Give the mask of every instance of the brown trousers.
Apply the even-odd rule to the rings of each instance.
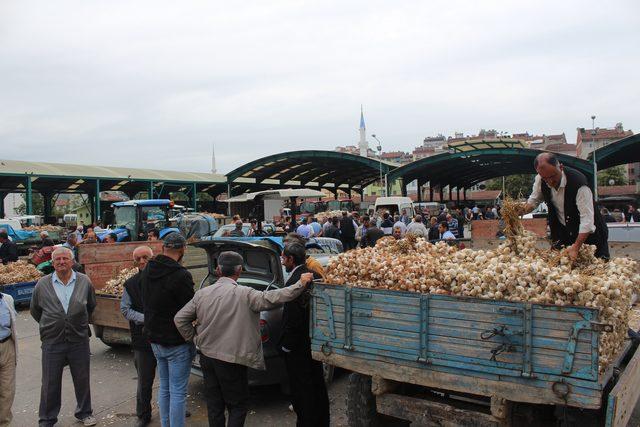
[[[15,345],[12,338],[0,344],[0,427],[8,426],[12,419],[12,414],[11,409],[14,401],[16,380],[16,358]]]

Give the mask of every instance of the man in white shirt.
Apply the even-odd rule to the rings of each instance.
[[[444,221],[439,224],[439,239],[444,240],[456,240],[456,239],[455,235],[449,230],[448,222]]]
[[[577,258],[580,247],[585,243],[597,246],[595,256],[609,259],[608,238],[608,229],[601,215],[595,207],[595,202],[586,177],[580,172],[571,168],[564,167],[553,153],[542,153],[535,158],[534,167],[538,174],[535,179],[532,192],[527,202],[522,208],[521,213],[529,213],[544,201],[549,208],[548,219],[553,246],[556,250],[566,246],[569,257],[573,260]]]

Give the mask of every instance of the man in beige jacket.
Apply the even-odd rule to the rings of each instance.
[[[313,273],[302,274],[299,282],[282,289],[262,292],[247,286],[238,285],[237,281],[242,271],[243,259],[237,252],[226,251],[219,254],[217,272],[219,279],[215,284],[200,290],[193,297],[176,315],[174,320],[180,334],[188,341],[194,340],[201,350],[200,363],[204,377],[206,399],[210,426],[225,426],[225,406],[229,413],[228,427],[242,426],[246,417],[249,394],[247,372],[247,367],[264,370],[265,366],[259,330],[259,311],[274,309],[298,297],[313,281]]]
[[[0,427],[8,426],[11,422],[12,418],[12,414],[11,410],[15,395],[17,354],[16,315],[13,298],[9,294],[0,293]]]

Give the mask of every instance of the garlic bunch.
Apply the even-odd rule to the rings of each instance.
[[[126,268],[120,271],[115,278],[108,280],[106,284],[102,289],[98,290],[98,293],[117,296],[122,296],[124,289],[124,284],[127,280],[135,275],[139,271],[137,267],[131,268]]]
[[[18,261],[9,263],[5,265],[0,264],[0,285],[37,281],[43,275],[33,264],[20,260]]]

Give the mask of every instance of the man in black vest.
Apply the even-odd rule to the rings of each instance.
[[[132,344],[134,355],[134,362],[137,372],[136,412],[138,419],[136,426],[145,426],[150,423],[151,415],[151,405],[152,391],[157,363],[150,344],[143,331],[144,319],[140,277],[142,271],[153,256],[152,248],[146,246],[139,246],[133,252],[134,265],[140,270],[137,274],[127,280],[124,285],[124,290],[121,302],[121,311],[125,318],[129,320]]]
[[[555,154],[546,152],[538,155],[534,162],[534,168],[538,174],[535,179],[531,196],[523,208],[524,213],[532,211],[543,201],[548,205],[548,220],[554,249],[566,247],[570,258],[575,260],[583,243],[591,244],[596,246],[595,256],[605,259],[609,259],[608,236],[608,230],[594,199],[587,178],[580,172],[560,164]]]
[[[357,227],[354,223],[353,218],[345,211],[342,212],[342,217],[340,221],[340,238],[343,244],[343,248],[345,252],[348,250],[355,248],[357,243],[355,237]]]
[[[324,380],[322,364],[311,357],[311,343],[309,335],[310,307],[310,297],[308,292],[304,292],[294,300],[284,304],[282,323],[282,335],[279,342],[279,346],[284,355],[286,367],[290,383],[292,404],[297,416],[297,427],[318,427],[330,426],[329,398]],[[302,274],[312,272],[306,268],[306,256],[305,247],[298,243],[292,243],[285,246],[282,255],[283,266],[290,275],[285,286],[295,285],[301,278]],[[317,279],[320,275],[314,275]]]

